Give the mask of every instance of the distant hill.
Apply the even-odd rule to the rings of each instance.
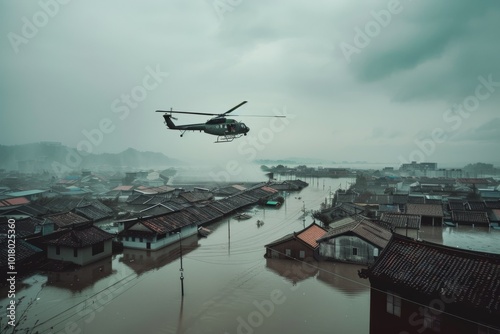
[[[98,168],[105,169],[126,169],[159,168],[181,165],[181,161],[156,152],[145,152],[130,148],[120,153],[113,154],[109,153],[97,154],[88,154],[84,155],[72,148],[63,145],[59,143],[49,142],[36,143],[21,145],[11,145],[13,146],[0,145],[0,169],[13,170],[18,170],[28,172],[52,171],[55,166],[64,166],[68,168],[77,170]]]

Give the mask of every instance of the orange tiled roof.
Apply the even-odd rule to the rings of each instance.
[[[1,200],[0,201],[0,207],[6,207],[20,205],[28,204],[30,202],[24,197],[20,197],[16,198],[12,198]]]
[[[323,236],[326,232],[324,229],[319,226],[315,224],[313,224],[298,234],[297,237],[298,238],[305,242],[312,247],[315,248],[318,246],[317,240]]]

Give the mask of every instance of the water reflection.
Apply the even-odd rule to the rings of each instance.
[[[295,285],[312,277],[316,277],[320,281],[348,296],[353,296],[369,290],[369,284],[365,279],[361,279],[358,275],[358,270],[367,267],[358,265],[336,262],[324,261],[320,262],[314,261],[301,262],[301,261],[278,259],[271,259],[266,259],[266,268],[270,271],[275,273],[282,277],[287,281]]]
[[[60,271],[56,272],[52,271],[46,273],[48,279],[47,284],[49,286],[53,286],[66,289],[77,292],[82,290],[92,285],[100,280],[112,275],[117,271],[113,271],[111,258],[107,258],[70,271]]]
[[[300,261],[281,259],[277,259],[267,258],[266,261],[266,268],[275,273],[283,277],[285,280],[291,282],[294,286],[299,282],[315,276],[317,275],[318,271],[317,263],[313,261],[306,263]]]
[[[369,283],[367,280],[363,279],[358,276],[358,270],[367,267],[354,264],[335,262],[318,262],[319,271],[318,280],[319,280],[340,291],[349,296],[353,296],[369,290]]]
[[[500,231],[485,227],[474,227],[466,225],[454,227],[430,226],[423,226],[419,234],[420,238],[427,241],[458,248],[500,254]]]
[[[155,251],[124,248],[123,255],[119,260],[121,262],[132,269],[138,276],[152,270],[156,270],[176,260],[180,257],[180,250],[179,243],[177,242],[173,244]],[[199,247],[198,238],[197,234],[182,240],[182,251],[183,255],[187,255],[198,247]]]

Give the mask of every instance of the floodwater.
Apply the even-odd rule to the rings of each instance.
[[[302,262],[264,258],[264,245],[294,231],[298,231],[312,222],[310,214],[303,216],[303,206],[308,211],[317,209],[329,196],[329,192],[353,180],[346,179],[315,179],[307,180],[311,184],[300,192],[291,192],[280,209],[249,208],[252,219],[240,221],[227,218],[207,227],[214,231],[207,238],[199,239],[195,236],[182,241],[182,256],[184,297],[181,296],[179,243],[154,252],[125,249],[123,253],[73,272],[36,274],[17,283],[16,333],[231,333],[369,333],[369,282],[356,276],[361,266],[329,262]],[[462,244],[466,248],[481,244],[482,250],[500,252],[500,231],[486,231],[468,228],[455,229],[426,227],[422,234],[423,238],[455,246]],[[6,323],[5,310],[8,300],[0,299],[1,333],[15,332]],[[257,227],[256,220],[264,221],[264,226]],[[2,298],[7,295],[6,290],[0,290]]]

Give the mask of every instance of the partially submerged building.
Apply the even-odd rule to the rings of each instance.
[[[500,255],[484,253],[450,247],[424,241],[419,241],[396,234],[395,233],[375,263],[366,270],[360,270],[360,277],[369,278],[371,284],[370,307],[370,333],[436,333],[498,333],[500,329]]]
[[[376,224],[365,217],[359,215],[351,217],[347,217],[330,225],[330,231],[316,241],[319,243],[319,255],[324,259],[350,263],[365,264],[373,263],[375,259],[391,238],[391,233],[388,229]]]
[[[87,225],[70,228],[54,233],[50,240],[46,241],[47,251],[47,258],[67,262],[71,262],[82,266],[112,255],[112,240],[115,236],[92,225]]]
[[[299,260],[318,258],[318,245],[317,240],[323,236],[327,231],[315,223],[313,223],[300,231],[291,233],[266,245],[265,244],[266,252],[265,256],[268,258],[279,259],[301,259]]]

